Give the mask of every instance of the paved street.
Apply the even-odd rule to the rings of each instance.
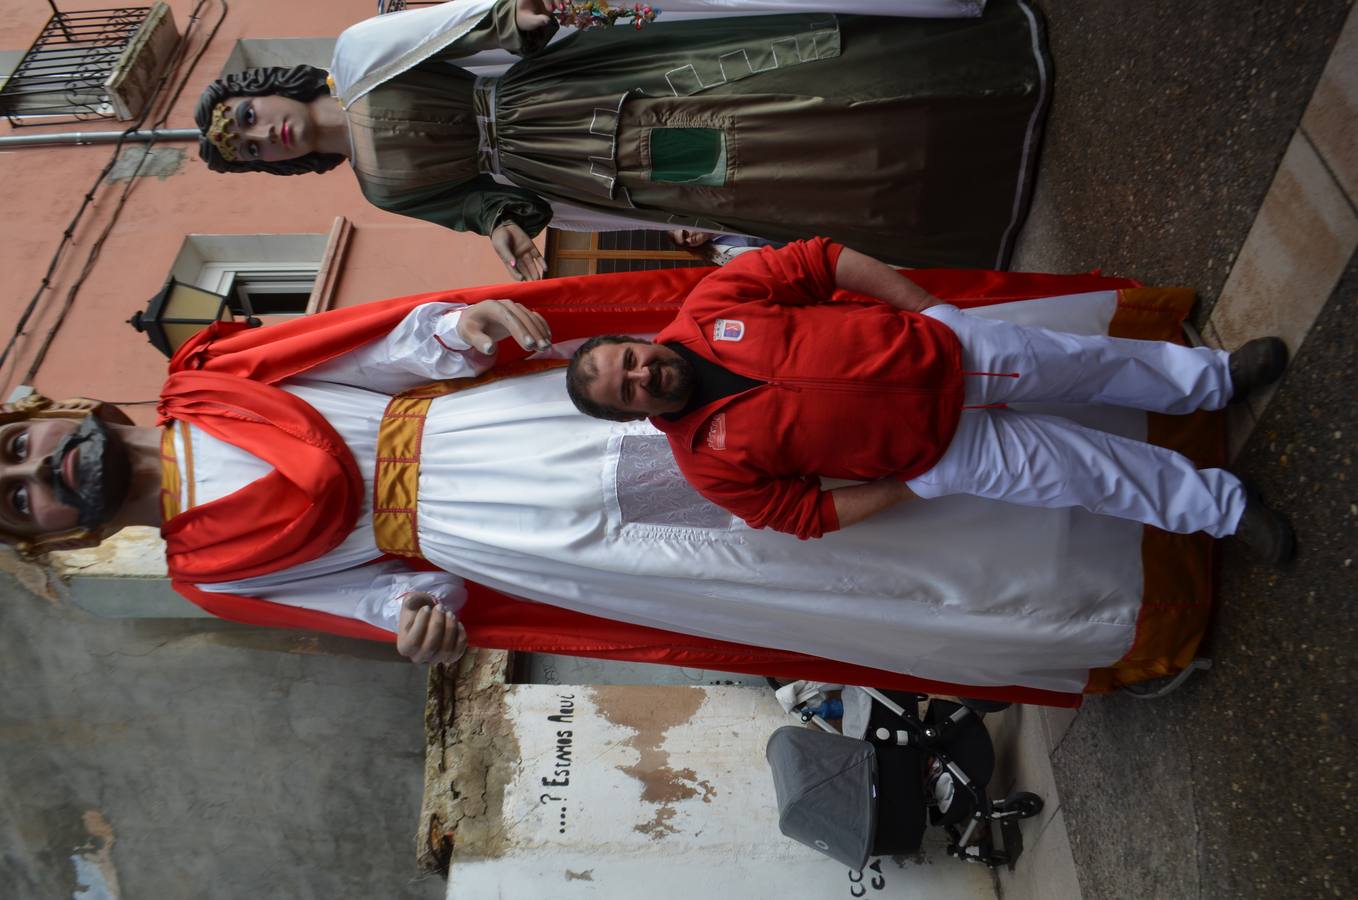
[[[1083,896],[1089,898],[1353,897],[1358,894],[1354,847],[1353,648],[1358,631],[1356,614],[1353,439],[1358,432],[1353,339],[1358,335],[1358,266],[1351,265],[1236,466],[1292,516],[1301,543],[1297,561],[1278,574],[1252,564],[1233,548],[1225,553],[1218,619],[1213,637],[1214,670],[1165,700],[1145,702],[1119,696],[1087,702],[1052,757]]]
[[[1169,698],[1148,703],[1125,697],[1093,698],[1066,729],[1048,729],[1058,807],[1083,898],[1358,897],[1358,863],[1354,863],[1353,646],[1358,634],[1358,536],[1353,447],[1358,436],[1354,342],[1358,337],[1358,210],[1353,206],[1358,23],[1350,22],[1333,60],[1330,53],[1350,10],[1347,2],[1158,2],[1047,4],[1058,83],[1034,208],[1014,267],[1041,270],[1102,269],[1151,283],[1194,286],[1202,295],[1195,322],[1229,349],[1245,337],[1282,329],[1297,355],[1267,407],[1236,416],[1236,468],[1293,518],[1300,542],[1298,560],[1278,572],[1254,565],[1233,546],[1223,554],[1219,608],[1209,650],[1216,668]],[[1037,875],[1018,886],[1000,881],[1005,896],[1044,896]],[[1070,893],[1073,883],[1055,878],[1044,895]]]
[[[1021,238],[1013,268],[1060,271],[1102,267],[1107,274],[1135,276],[1148,283],[1194,286],[1201,292],[1205,313],[1220,292],[1313,90],[1350,5],[1346,0],[1211,0],[1187,4],[1174,0],[1083,0],[1077,3],[1038,0],[1046,12],[1055,67],[1055,90],[1032,212]]]

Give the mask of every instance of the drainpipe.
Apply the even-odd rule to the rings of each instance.
[[[29,146],[54,145],[84,145],[102,143],[115,143],[121,139],[130,142],[152,142],[196,141],[200,135],[197,128],[124,132],[120,131],[51,133],[29,135],[12,135],[0,136],[0,149]]]

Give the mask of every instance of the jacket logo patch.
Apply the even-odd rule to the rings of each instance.
[[[743,339],[745,327],[743,321],[730,319],[719,319],[715,321],[713,337],[714,341],[739,341]]]
[[[726,450],[726,428],[725,413],[719,413],[709,422],[706,438],[707,445],[714,450]]]

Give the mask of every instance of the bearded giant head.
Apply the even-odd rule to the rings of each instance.
[[[114,405],[79,398],[56,402],[36,393],[17,401],[0,406],[0,541],[13,545],[25,557],[53,551],[93,546],[117,529],[111,525],[127,500],[133,469],[127,447],[109,424],[132,425],[131,420]]]

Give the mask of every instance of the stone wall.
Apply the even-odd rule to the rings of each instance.
[[[0,760],[0,895],[18,898],[299,898],[375,897],[426,900],[442,895],[442,879],[420,876],[409,843],[419,808],[424,744],[421,734],[425,671],[399,658],[388,646],[301,633],[248,628],[217,620],[99,619],[58,599],[40,599],[0,575]]]

